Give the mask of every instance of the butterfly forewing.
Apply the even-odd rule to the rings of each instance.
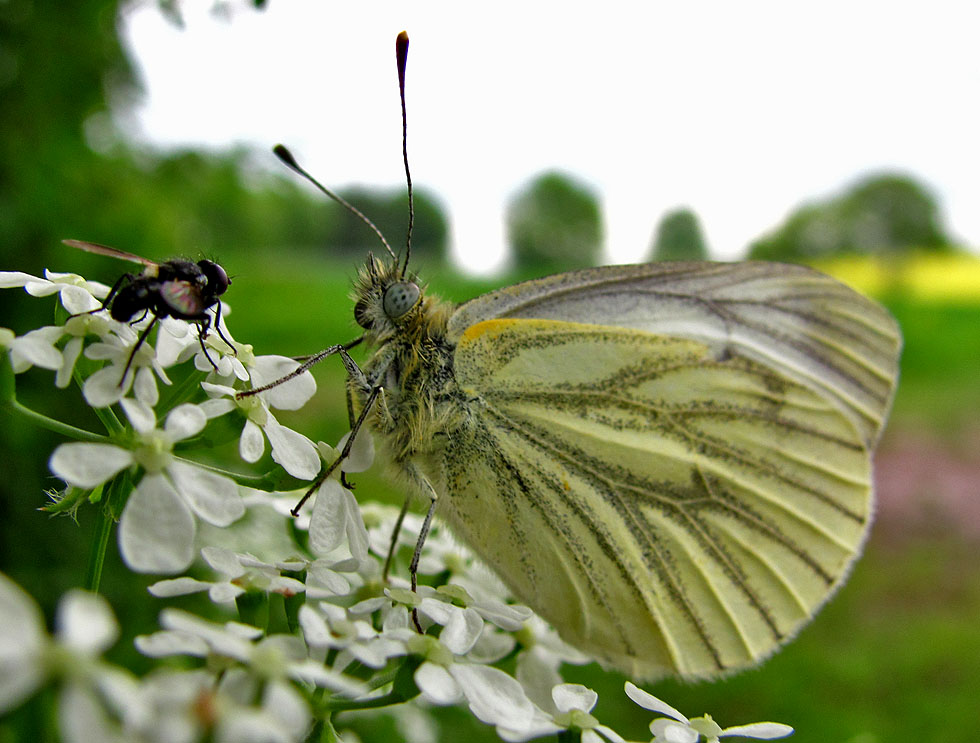
[[[459,339],[453,365],[462,392],[480,401],[480,414],[450,438],[438,479],[448,500],[444,513],[455,528],[517,593],[553,623],[568,641],[619,668],[646,677],[672,672],[687,677],[710,676],[757,662],[785,641],[833,591],[862,545],[871,509],[870,458],[863,434],[838,404],[780,371],[734,353],[723,356],[704,343],[624,328],[540,320],[489,320],[469,326]]]
[[[537,318],[616,326],[703,341],[719,359],[734,353],[757,361],[820,392],[840,405],[854,420],[869,446],[876,442],[893,395],[900,338],[896,324],[884,309],[828,276],[803,266],[757,262],[733,263],[669,262],[629,266],[615,266],[577,271],[523,283],[491,293],[461,305],[450,321],[449,336],[454,340],[479,321],[497,318]]]

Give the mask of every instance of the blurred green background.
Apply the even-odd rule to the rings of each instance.
[[[980,721],[980,423],[980,262],[949,239],[927,185],[906,174],[859,177],[830,200],[805,204],[781,225],[759,225],[760,238],[747,250],[752,257],[812,262],[882,300],[899,319],[905,338],[901,380],[893,414],[877,457],[878,517],[869,544],[850,581],[797,640],[760,668],[717,683],[684,685],[667,681],[645,687],[692,717],[707,710],[724,726],[771,718],[797,727],[796,741],[973,741]],[[235,338],[252,343],[258,353],[305,354],[357,336],[346,294],[364,252],[378,249],[369,232],[335,205],[313,197],[288,174],[270,175],[255,168],[255,154],[243,149],[221,157],[188,151],[163,155],[134,150],[105,127],[109,96],[135,84],[116,34],[117,1],[83,0],[62,4],[6,0],[0,6],[0,268],[40,274],[46,267],[112,283],[122,266],[60,245],[68,237],[97,240],[156,259],[170,258],[184,246],[221,261],[233,277],[228,323]],[[517,279],[600,262],[602,226],[596,194],[567,173],[543,173],[515,193],[507,215],[513,258],[508,276],[478,280],[460,276],[446,260],[447,222],[437,197],[423,192],[416,203],[416,266],[437,294],[458,301]],[[4,413],[0,434],[4,474],[0,483],[0,568],[36,596],[50,618],[58,595],[82,583],[93,530],[93,509],[82,509],[77,522],[43,515],[44,489],[58,487],[47,471],[45,457],[60,440]],[[113,657],[140,670],[146,667],[128,643],[134,635],[154,629],[157,606],[144,592],[151,579],[130,574],[120,563],[112,545],[102,584],[123,622],[125,635]],[[312,438],[334,442],[347,429],[340,364],[323,363],[316,373],[321,392],[302,412],[281,417]],[[632,740],[645,738],[647,719],[622,694],[622,678],[588,667],[571,669],[567,675],[600,691],[598,717]],[[651,219],[651,259],[710,258],[695,211],[683,209]],[[406,227],[403,193],[345,192],[398,245]],[[0,294],[0,324],[20,333],[51,321],[54,305],[9,289]],[[49,373],[19,378],[18,395],[33,408],[60,411],[65,397],[52,398]],[[0,741],[51,734],[30,705],[0,722]],[[495,740],[494,732],[449,709],[440,715],[442,741],[457,740],[463,724],[472,740]],[[387,740],[394,723],[383,717],[350,721],[365,740]],[[358,479],[359,496],[400,501],[375,474]],[[99,429],[76,394],[71,391],[73,423]]]

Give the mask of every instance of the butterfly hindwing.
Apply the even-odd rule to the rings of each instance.
[[[454,529],[507,581],[518,598],[538,608],[572,643],[615,665],[646,677],[672,671],[686,677],[714,675],[761,660],[796,631],[837,586],[862,545],[871,508],[870,457],[861,432],[839,405],[786,375],[735,353],[722,357],[704,343],[631,329],[547,320],[488,320],[469,327],[458,340],[454,362],[459,387],[481,407],[469,426],[454,435],[443,457],[445,513]]]

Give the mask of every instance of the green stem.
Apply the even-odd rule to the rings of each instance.
[[[170,389],[162,405],[157,406],[157,413],[159,418],[163,418],[166,414],[180,403],[189,399],[191,391],[200,388],[200,382],[207,376],[202,372],[195,370],[191,372],[178,384]]]
[[[233,480],[239,484],[262,490],[289,490],[307,487],[310,483],[292,477],[279,467],[260,475],[249,475],[225,469],[191,459],[175,456],[174,459],[187,463]]]
[[[5,402],[11,410],[27,418],[40,427],[79,441],[98,442],[105,442],[108,438],[51,418],[43,414],[26,407],[14,398],[8,398]]]
[[[102,508],[98,509],[99,519],[91,548],[88,567],[86,572],[85,585],[87,590],[97,593],[99,589],[106,551],[113,524],[113,519],[109,511],[110,506],[108,501]]]
[[[340,699],[327,702],[323,705],[324,709],[333,712],[348,710],[358,710],[376,708],[400,704],[407,701],[405,697],[401,692],[393,691],[386,695],[367,700],[344,700]]]

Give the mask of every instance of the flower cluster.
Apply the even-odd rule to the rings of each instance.
[[[281,356],[256,356],[251,346],[236,342],[222,318],[219,333],[200,334],[193,324],[168,318],[144,339],[145,317],[133,326],[113,320],[102,306],[109,288],[74,275],[48,273],[43,277],[0,272],[0,287],[21,287],[34,297],[59,295],[65,321],[26,333],[0,332],[6,408],[70,437],[50,455],[49,468],[67,487],[48,510],[61,513],[97,503],[106,524],[118,517],[118,551],[131,571],[166,576],[149,586],[153,599],[167,604],[189,594],[206,594],[214,606],[202,616],[166,604],[159,616],[159,631],[135,638],[137,650],[160,665],[141,678],[101,657],[119,639],[119,627],[107,602],[95,593],[76,590],[63,596],[52,636],[31,596],[0,574],[0,715],[14,709],[46,688],[56,689],[58,727],[63,739],[148,742],[337,740],[345,712],[390,707],[416,731],[432,706],[461,705],[509,742],[560,734],[594,743],[624,740],[592,715],[598,696],[590,688],[562,681],[562,666],[590,662],[529,610],[512,602],[502,584],[435,522],[417,569],[423,580],[415,591],[397,570],[383,575],[392,550],[397,564],[411,554],[422,522],[389,506],[358,503],[343,476],[369,468],[375,452],[368,432],[359,430],[346,458],[328,478],[319,473],[336,462],[345,446],[315,442],[278,422],[273,410],[298,410],[317,389],[308,372],[259,394],[238,398],[240,391],[265,385],[295,371],[299,363]],[[25,407],[16,399],[16,376],[34,368],[52,371],[57,389],[75,382],[107,428],[104,433],[80,430]],[[707,716],[692,720],[628,682],[625,693],[642,708],[660,716],[649,725],[653,741],[691,742],[734,736],[769,739],[788,735],[792,729],[772,722],[722,729]],[[208,433],[219,424],[238,432],[237,461],[215,465]],[[313,503],[294,518],[288,514],[304,490],[278,492],[277,483],[316,481]],[[266,454],[282,471],[271,477],[248,469]]]

